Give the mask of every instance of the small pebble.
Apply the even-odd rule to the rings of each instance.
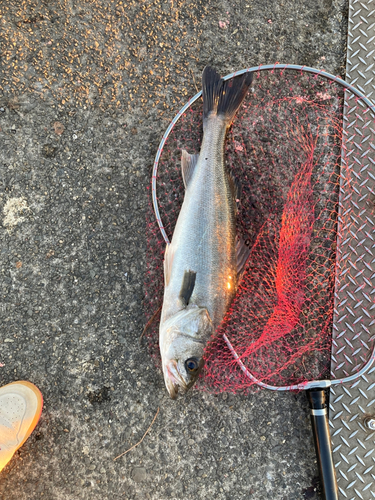
[[[136,482],[142,482],[146,480],[147,478],[147,473],[145,468],[141,467],[137,467],[132,470],[132,479]]]

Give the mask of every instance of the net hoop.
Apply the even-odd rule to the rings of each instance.
[[[243,69],[227,75],[222,79],[227,80],[248,72],[255,72],[259,78],[260,71],[266,71],[269,76],[273,75],[276,69],[281,78],[285,72],[298,80],[299,76],[311,75],[311,85],[314,80],[318,82],[324,79],[329,85],[333,84],[347,92],[344,102],[344,106],[348,106],[351,98],[355,97],[356,102],[362,107],[362,113],[375,116],[375,106],[364,93],[345,81],[324,71],[299,65],[279,64],[273,64]],[[160,143],[155,157],[152,174],[152,195],[153,213],[151,219],[155,216],[158,227],[155,234],[160,231],[162,237],[160,243],[170,244],[167,233],[169,225],[164,226],[163,221],[166,215],[162,215],[164,198],[160,198],[160,208],[158,202],[157,187],[160,177],[164,172],[162,160],[164,150],[167,144],[168,138],[176,134],[173,130],[175,126],[191,107],[202,95],[201,91],[196,94],[183,106],[170,123],[164,134]],[[341,384],[351,382],[366,373],[375,362],[375,345],[373,346],[369,360],[357,374],[338,379],[330,380],[319,380],[313,377],[303,382],[290,385],[284,384],[277,386],[268,384],[256,378],[243,364],[227,337],[223,334],[223,339],[232,355],[232,358],[248,380],[259,387],[277,391],[294,390],[306,390],[312,388],[327,388],[335,384]],[[176,165],[176,160],[172,163]]]
[[[281,70],[292,70],[314,74],[318,77],[321,76],[329,80],[333,83],[337,83],[357,96],[375,116],[375,106],[368,97],[365,96],[362,92],[340,78],[324,71],[306,66],[287,64],[281,64],[277,63],[268,65],[261,65],[240,70],[226,75],[222,80],[227,80],[245,73],[250,72]],[[202,95],[202,91],[199,91],[183,106],[173,119],[166,130],[160,143],[155,158],[152,173],[152,200],[155,217],[161,233],[166,244],[170,243],[169,239],[164,228],[159,209],[157,198],[156,186],[159,161],[165,144],[173,128],[180,118],[191,105]]]
[[[366,364],[357,373],[347,377],[339,379],[314,380],[285,386],[274,386],[263,382],[259,380],[247,370],[225,334],[224,333],[223,338],[237,363],[238,363],[241,369],[248,378],[258,386],[273,391],[296,391],[314,389],[318,388],[325,389],[330,387],[333,385],[338,385],[352,382],[356,380],[367,372],[369,371],[375,360],[375,344],[374,344],[370,358]]]

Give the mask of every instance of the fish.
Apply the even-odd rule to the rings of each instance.
[[[227,170],[224,160],[224,147],[226,133],[251,84],[253,75],[249,72],[225,82],[212,67],[206,66],[202,75],[203,119],[203,138],[199,154],[191,154],[182,149],[181,165],[185,194],[170,244],[167,244],[164,255],[164,293],[159,330],[159,345],[165,384],[171,398],[176,399],[179,389],[185,394],[195,383],[204,366],[204,350],[208,341],[222,321],[236,293],[238,282],[250,251],[241,239],[236,236],[236,202],[240,194],[239,184]]]

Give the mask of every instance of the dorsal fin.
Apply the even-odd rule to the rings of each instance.
[[[237,268],[237,281],[239,282],[242,277],[242,275],[250,254],[250,250],[246,242],[242,238],[237,235],[236,238],[236,246]]]
[[[186,190],[193,176],[199,158],[199,154],[190,155],[187,151],[183,149],[182,151],[181,162],[182,174],[185,188]]]
[[[196,272],[191,271],[189,270],[190,271],[185,271],[184,274],[180,293],[179,297],[185,306],[185,308],[188,304],[194,289],[195,285],[196,276]]]

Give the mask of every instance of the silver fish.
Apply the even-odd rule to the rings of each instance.
[[[165,384],[173,400],[177,395],[180,386],[185,392],[194,384],[204,364],[203,354],[206,343],[223,319],[236,293],[238,277],[248,254],[246,247],[236,239],[235,217],[237,192],[235,182],[226,169],[224,162],[224,144],[226,132],[245,96],[252,80],[252,74],[248,73],[224,82],[213,68],[205,67],[202,77],[203,113],[203,139],[199,155],[191,155],[182,150],[182,174],[185,187],[185,196],[178,218],[171,243],[166,248],[164,259],[164,270],[165,290],[160,323],[159,340]]]

